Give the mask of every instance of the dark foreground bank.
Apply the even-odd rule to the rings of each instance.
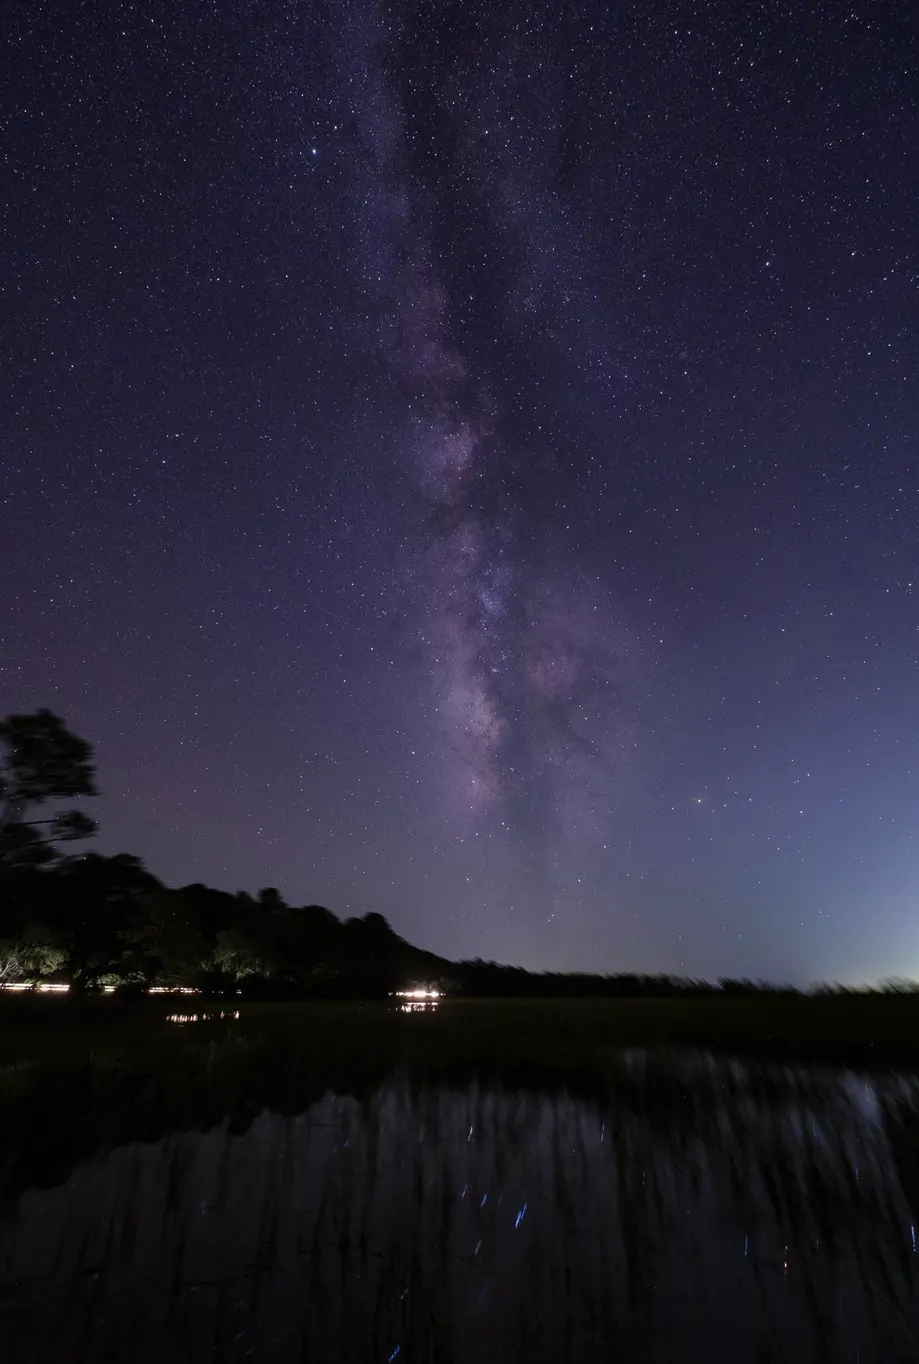
[[[274,1039],[317,1059],[385,1058],[395,1063],[424,1062],[450,1066],[462,1061],[497,1068],[510,1064],[577,1070],[598,1060],[610,1047],[637,1046],[703,1047],[723,1052],[877,1067],[919,1064],[919,994],[850,994],[817,996],[764,994],[736,997],[717,995],[667,999],[581,1000],[441,1000],[429,1008],[407,1011],[401,1002],[255,1003],[227,995],[164,996],[132,1002],[114,998],[0,997],[0,1065],[35,1059],[77,1061],[101,1047],[108,1055],[167,1053],[181,1049],[192,1030],[230,1031],[238,1037]]]

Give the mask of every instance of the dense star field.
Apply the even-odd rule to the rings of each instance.
[[[918,17],[910,5],[486,3],[41,3],[14,0],[4,11],[0,455],[3,495],[0,712],[51,706],[98,749],[100,848],[136,852],[165,880],[251,889],[268,884],[346,914],[380,910],[412,941],[449,955],[495,957],[537,967],[856,979],[919,972],[919,571],[916,530],[919,487]]]

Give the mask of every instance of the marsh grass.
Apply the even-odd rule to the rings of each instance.
[[[405,1014],[385,1003],[255,1003],[221,1000],[182,1005],[190,1012],[240,1015],[181,1025],[166,1022],[178,1007],[167,999],[130,1002],[111,999],[0,998],[0,1069],[30,1062],[65,1066],[92,1062],[98,1068],[142,1064],[181,1066],[184,1054],[199,1054],[202,1041],[229,1036],[248,1039],[254,1046],[274,1045],[280,1059],[291,1056],[318,1072],[342,1066],[369,1075],[404,1066],[461,1077],[468,1071],[513,1075],[515,1083],[589,1080],[611,1052],[626,1047],[703,1048],[724,1054],[875,1067],[919,1065],[919,995],[864,994],[829,996],[696,997],[672,999],[509,1001],[447,1000],[432,1012]]]

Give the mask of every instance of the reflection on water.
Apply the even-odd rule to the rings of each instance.
[[[401,1013],[433,1012],[437,1008],[441,998],[441,992],[435,988],[424,986],[395,992],[395,996],[400,1000],[398,1007]]]
[[[512,1360],[580,1364],[611,1360],[885,1361],[916,1361],[919,1273],[915,1216],[919,1083],[638,1053],[618,1058],[602,1101],[479,1086],[413,1086],[406,1080],[382,1084],[365,1100],[330,1093],[293,1118],[264,1109],[242,1132],[229,1124],[119,1147],[80,1164],[59,1187],[22,1193],[0,1231],[2,1359],[92,1361],[230,1360],[455,1362]]]
[[[219,1010],[215,1011],[175,1014],[166,1015],[166,1020],[173,1024],[184,1024],[198,1022],[207,1022],[231,1020],[238,1020],[240,1016],[240,1011]]]

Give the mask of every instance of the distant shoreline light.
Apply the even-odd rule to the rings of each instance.
[[[0,984],[0,991],[19,993],[29,992],[62,994],[70,991],[71,987],[68,982],[41,982],[19,981]],[[396,997],[409,1001],[436,1001],[442,997],[442,992],[434,988],[417,987],[394,992]],[[167,995],[171,994],[192,995],[200,994],[201,990],[195,987],[179,986],[150,986],[145,993],[151,995]],[[114,994],[117,987],[112,985],[104,985],[101,992],[106,995]]]
[[[40,982],[36,983],[30,982],[10,982],[0,985],[0,990],[12,992],[22,992],[31,991],[47,993],[67,993],[71,986],[65,982]]]
[[[4,991],[20,993],[29,992],[51,993],[60,994],[69,992],[71,987],[68,982],[39,982],[21,981],[0,984],[0,991]],[[152,986],[147,989],[146,994],[201,994],[200,989],[194,987],[174,986]],[[113,985],[103,985],[102,994],[109,995],[115,993],[117,987]]]

